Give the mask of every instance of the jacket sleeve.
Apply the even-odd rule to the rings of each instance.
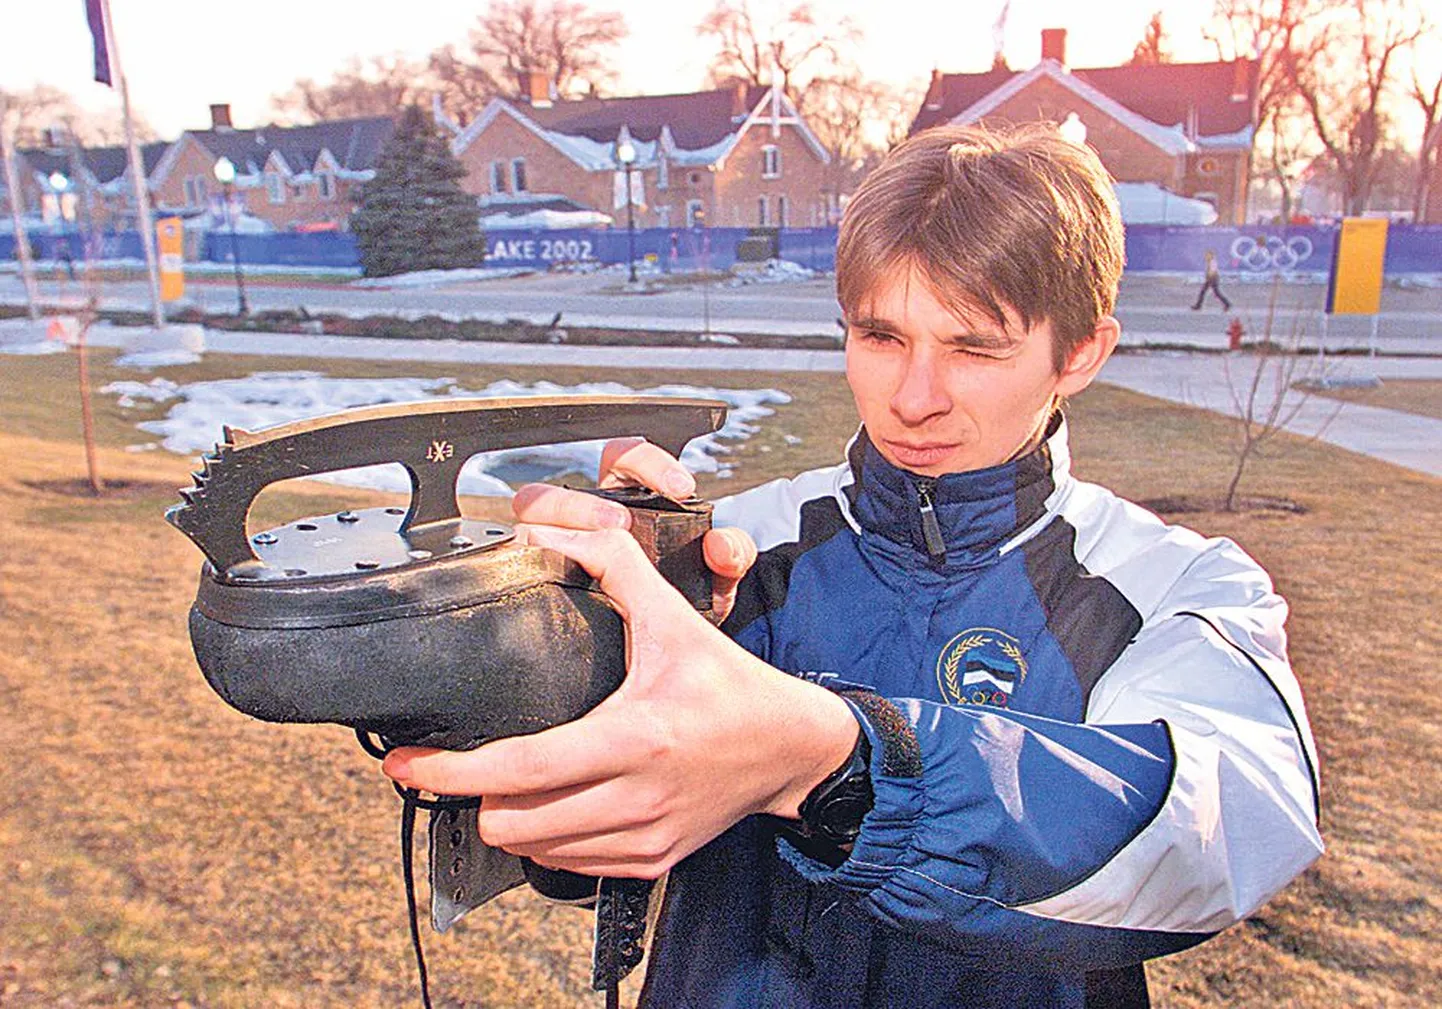
[[[783,844],[783,853],[805,876],[849,889],[866,910],[893,927],[923,934],[984,966],[1004,947],[1007,959],[1033,956],[1052,965],[1096,970],[1182,949],[1247,916],[1320,855],[1314,762],[1300,694],[1285,658],[1284,605],[1261,570],[1233,545],[1217,540],[1189,568],[1094,689],[1082,724],[993,709],[952,707],[914,698],[848,694],[873,744],[874,807],[848,860],[834,870]]]

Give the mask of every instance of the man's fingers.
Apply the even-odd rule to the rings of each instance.
[[[678,500],[694,494],[696,486],[694,478],[682,464],[663,449],[640,438],[613,439],[603,448],[598,482],[599,487],[643,486]]]
[[[444,795],[521,795],[554,791],[606,778],[627,767],[633,756],[624,744],[625,737],[612,732],[599,733],[593,722],[582,718],[535,734],[503,738],[471,751],[451,751],[412,747],[395,748],[384,760],[382,771],[402,785]]]
[[[544,484],[527,484],[516,493],[512,505],[517,521],[579,529],[628,529],[631,524],[630,511],[621,504],[593,495]]]
[[[630,534],[614,530],[583,532],[544,526],[527,526],[525,538],[530,545],[553,549],[577,562],[600,583],[600,587],[624,616],[640,612],[654,618],[661,615],[657,608],[672,599],[683,610],[691,609],[645,556],[636,540]]]
[[[743,530],[731,526],[709,530],[703,540],[703,550],[707,565],[716,577],[734,582],[741,579],[756,561],[757,547],[751,537]]]

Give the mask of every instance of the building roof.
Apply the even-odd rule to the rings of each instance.
[[[322,149],[329,150],[343,171],[366,171],[374,169],[381,150],[393,132],[394,120],[389,117],[367,117],[354,119],[335,120],[294,127],[268,126],[251,129],[192,130],[187,133],[217,158],[226,157],[234,163],[238,174],[248,175],[260,172],[273,151],[278,153],[293,172],[310,171]]]
[[[657,140],[664,127],[669,127],[674,144],[680,149],[693,150],[711,147],[735,131],[768,91],[765,86],[747,86],[679,94],[557,101],[549,106],[520,106],[521,110],[538,125],[548,130],[606,143],[613,142],[624,125],[635,140],[649,142]]]
[[[128,167],[128,153],[124,146],[81,148],[82,163],[98,184],[103,185],[113,182],[124,175]],[[47,176],[57,170],[69,176],[71,170],[70,151],[54,148],[22,149],[18,153],[33,172]],[[147,177],[153,172],[171,145],[163,140],[140,146],[140,155]]]
[[[1235,62],[1177,63],[1070,69],[1070,76],[1151,123],[1165,128],[1180,127],[1187,139],[1234,138],[1238,144],[1249,144],[1254,118],[1257,71],[1254,59]],[[1002,69],[973,74],[949,74],[936,76],[912,125],[911,133],[952,121],[974,107],[983,106],[988,96],[1011,83],[1023,73]]]

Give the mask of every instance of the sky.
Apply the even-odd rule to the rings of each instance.
[[[463,46],[483,2],[456,0],[350,0],[341,4],[316,0],[249,0],[232,4],[190,0],[111,0],[114,33],[135,110],[165,139],[209,124],[208,104],[230,103],[236,127],[262,126],[273,119],[272,98],[302,77],[327,80],[349,57],[399,53],[418,59],[447,42]],[[829,21],[849,17],[860,31],[859,58],[865,74],[899,87],[921,83],[935,67],[945,72],[977,72],[991,65],[992,27],[1002,0],[816,0],[812,6]],[[1127,59],[1153,11],[1160,6],[1176,60],[1214,60],[1216,50],[1200,36],[1212,8],[1211,0],[1108,0],[1103,18],[1099,4],[1074,0],[1013,0],[1004,49],[1011,66],[1024,69],[1038,61],[1041,28],[1060,27],[1068,30],[1068,62],[1075,66],[1113,65]],[[73,94],[84,107],[99,111],[118,106],[117,94],[91,81],[92,58],[83,0],[47,0],[42,4],[0,0],[0,89],[18,90],[43,82]],[[590,0],[592,9],[620,11],[631,34],[617,49],[618,94],[684,92],[702,87],[713,46],[695,30],[714,0]],[[1442,22],[1442,0],[1419,0],[1437,22]],[[751,0],[755,13],[778,8],[777,0]]]
[[[342,4],[312,0],[250,0],[233,4],[184,0],[110,0],[114,30],[135,111],[164,137],[208,125],[208,104],[229,102],[237,127],[263,125],[272,119],[271,98],[302,77],[325,80],[350,57],[399,52],[416,59],[449,42],[462,46],[483,2],[456,0],[351,0]],[[980,71],[991,64],[991,27],[1001,4],[904,0],[820,0],[814,7],[829,20],[850,17],[861,31],[860,60],[866,74],[901,87],[925,79],[934,67],[949,72]],[[17,90],[43,83],[62,88],[92,110],[116,106],[117,96],[91,81],[91,49],[82,0],[49,0],[42,4],[0,0],[0,89]],[[619,94],[685,92],[702,87],[712,48],[695,30],[714,0],[591,0],[592,9],[620,11],[632,33],[618,49]],[[1006,52],[1012,66],[1024,68],[1037,62],[1042,27],[1068,28],[1068,61],[1078,66],[1112,64],[1127,58],[1159,0],[1112,0],[1105,19],[1081,11],[1075,0],[1015,0],[1009,17]],[[1215,58],[1198,33],[1210,9],[1210,0],[1171,0],[1164,16],[1179,58]],[[764,11],[774,0],[753,0],[753,10]]]

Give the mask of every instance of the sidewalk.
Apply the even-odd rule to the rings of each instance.
[[[222,353],[337,359],[577,366],[599,368],[664,368],[721,371],[787,372],[844,372],[843,352],[715,347],[640,348],[407,340],[292,334],[268,334],[207,330],[207,350]],[[1442,477],[1442,420],[1349,403],[1314,395],[1303,403],[1287,430],[1420,472]],[[1243,389],[1254,372],[1257,358],[1247,355],[1191,354],[1180,352],[1133,352],[1114,356],[1102,371],[1101,381],[1177,403],[1234,415],[1228,369]],[[1375,374],[1379,377],[1442,380],[1442,358],[1329,358],[1326,371],[1333,376]],[[138,331],[103,324],[91,330],[92,345],[124,347]],[[1304,357],[1291,377],[1295,381],[1316,373],[1315,365]],[[1305,398],[1300,393],[1288,391],[1285,409]]]

